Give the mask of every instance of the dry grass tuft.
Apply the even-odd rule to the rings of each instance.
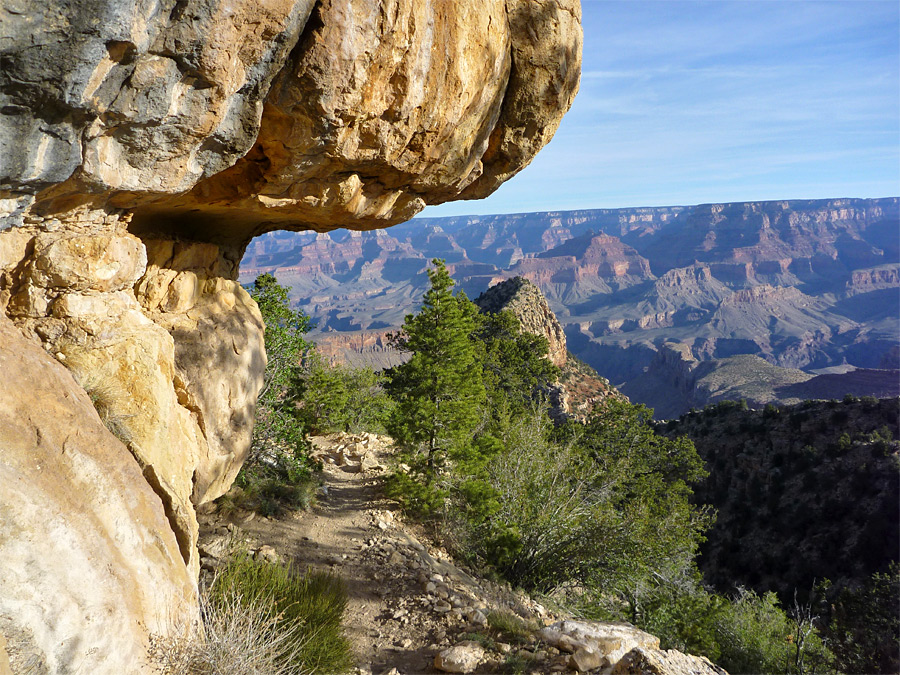
[[[205,597],[201,600],[202,627],[193,633],[166,637],[152,636],[150,658],[163,675],[303,675],[293,666],[294,656],[299,649],[299,627],[282,625],[271,603],[258,600],[254,602],[247,601],[235,592],[222,594],[214,604]]]
[[[151,660],[164,675],[313,675],[348,672],[355,665],[349,643],[343,634],[342,621],[347,602],[346,588],[339,578],[329,574],[313,573],[299,574],[291,568],[252,559],[245,553],[238,552],[201,596],[201,626],[194,630],[172,630],[168,636],[153,637],[150,654]]]

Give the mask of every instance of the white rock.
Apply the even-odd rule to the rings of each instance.
[[[564,620],[553,624],[537,633],[542,639],[562,650],[571,651],[573,647],[577,647],[576,651],[582,649],[595,651],[606,656],[611,664],[615,664],[628,652],[637,647],[652,649],[659,649],[659,639],[626,623],[595,622]],[[562,638],[566,635],[570,640]]]
[[[258,560],[264,560],[270,562],[278,562],[279,557],[275,549],[269,545],[262,545],[254,554],[254,558]]]
[[[457,673],[473,673],[484,656],[484,648],[476,642],[467,641],[458,644],[437,654],[434,663],[436,669],[444,672]]]
[[[580,673],[609,665],[609,661],[607,657],[598,651],[586,648],[580,648],[570,657],[569,666]]]

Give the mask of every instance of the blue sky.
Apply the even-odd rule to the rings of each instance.
[[[812,1],[808,0],[625,1],[583,0],[584,56],[580,93],[553,140],[526,169],[485,200],[453,203],[425,209],[421,216],[436,216],[780,199],[895,196],[900,194],[900,4],[895,0]]]

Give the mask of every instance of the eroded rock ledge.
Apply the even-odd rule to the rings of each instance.
[[[135,569],[99,551],[68,583],[81,584],[111,565],[119,582],[141,588],[160,576],[155,604],[131,603],[126,613],[138,629],[80,652],[59,650],[59,639],[92,640],[72,622],[49,630],[54,601],[45,597],[46,613],[28,613],[6,593],[0,594],[0,627],[11,654],[25,651],[54,672],[77,666],[85,672],[134,672],[129,657],[141,649],[148,630],[161,628],[160,606],[166,606],[169,622],[189,624],[196,608],[193,592],[198,566],[194,507],[227,491],[248,450],[256,397],[265,365],[262,320],[254,303],[236,281],[241,252],[252,237],[270,229],[374,229],[406,220],[430,203],[484,197],[528,164],[554,132],[577,91],[581,46],[579,0],[283,0],[216,2],[212,0],[11,0],[0,9],[0,320],[11,338],[3,343],[5,385],[3,411],[14,420],[18,404],[44,389],[27,387],[28,378],[67,367],[115,437],[104,440],[121,464],[125,490],[154,514],[156,524],[110,537],[122,551],[163,550],[165,565],[138,553]],[[72,416],[51,405],[28,436],[15,438],[11,422],[0,428],[0,494],[9,480],[39,508],[51,492],[6,469],[46,452],[62,467],[74,460],[66,446],[68,429],[98,424],[68,388],[57,392],[72,403]],[[78,505],[90,519],[134,517],[92,491]],[[8,518],[1,518],[0,545],[41,539]],[[23,558],[2,557],[1,582],[14,584]],[[117,586],[100,583],[92,589],[100,604],[114,602]],[[119,618],[95,619],[97,631],[116,634]],[[81,490],[82,478],[64,476],[54,490]],[[172,550],[183,572],[172,582]],[[73,520],[62,528],[93,537]],[[152,543],[160,523],[165,546]],[[21,345],[28,345],[29,359],[16,358]],[[39,589],[44,582],[39,574],[27,588]],[[22,555],[41,555],[36,543]]]

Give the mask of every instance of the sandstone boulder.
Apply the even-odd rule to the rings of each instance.
[[[562,620],[542,629],[537,633],[541,639],[563,651],[574,652],[577,656],[581,650],[586,651],[576,660],[586,664],[595,660],[591,653],[606,659],[611,664],[615,664],[628,652],[637,647],[643,647],[651,649],[658,649],[660,642],[658,638],[625,623],[595,622],[571,620]],[[591,666],[580,670],[594,668],[599,666]]]
[[[649,648],[638,647],[627,653],[613,668],[611,675],[728,675],[725,670],[717,666],[704,657],[700,657],[684,654],[675,650],[661,650]]]
[[[271,229],[370,229],[405,221],[429,203],[484,196],[527,164],[552,135],[578,88],[581,38],[579,0],[435,2],[431,0],[240,0],[224,3],[207,0],[12,0],[3,6],[0,37],[0,313],[43,347],[19,364],[13,341],[3,341],[0,356],[18,367],[76,376],[53,390],[27,387],[24,373],[0,395],[0,410],[46,414],[47,433],[31,416],[1,428],[0,486],[4,507],[0,527],[21,527],[46,505],[57,541],[22,538],[1,564],[15,591],[0,597],[1,616],[19,626],[6,651],[19,659],[19,644],[34,645],[47,669],[86,672],[133,672],[146,631],[161,628],[160,604],[191,597],[199,569],[195,507],[226,492],[246,455],[265,364],[262,319],[253,301],[237,282],[238,260],[251,237]],[[30,452],[43,469],[14,468]],[[86,607],[91,618],[78,633],[74,617]],[[99,546],[87,562],[87,530]],[[79,443],[82,433],[97,439],[94,451]],[[103,603],[120,591],[124,600],[114,609]],[[106,509],[120,510],[113,523]]]
[[[42,0],[22,1],[0,33],[6,66],[0,74],[0,102],[6,112],[0,121],[0,217],[21,224],[33,213],[64,212],[74,200],[136,212],[136,232],[164,233],[239,246],[266,229],[372,229],[407,220],[427,204],[486,196],[529,163],[554,134],[578,87],[582,43],[579,0],[473,0],[448,4],[416,0],[269,0],[262,5],[243,0],[223,5],[204,0],[165,0],[151,9],[109,0],[74,0],[63,4]]]
[[[191,625],[196,609],[196,585],[188,570],[159,496],[152,490],[128,449],[105,428],[91,401],[66,368],[52,358],[36,341],[25,339],[9,320],[0,316],[0,363],[4,392],[0,399],[0,594],[0,632],[4,637],[13,672],[81,672],[118,674],[139,671],[145,663],[148,635]]]
[[[584,672],[600,668],[609,665],[610,662],[608,657],[602,653],[591,648],[585,647],[579,647],[570,657],[568,663],[570,668],[579,672]]]
[[[451,673],[470,673],[475,671],[485,654],[484,648],[475,641],[464,641],[440,652],[435,656],[434,667],[438,670]]]

